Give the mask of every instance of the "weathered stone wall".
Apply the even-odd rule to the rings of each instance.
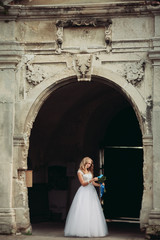
[[[118,3],[94,4],[65,6],[61,5],[57,6],[19,6],[11,5],[6,16],[1,8],[0,35],[0,72],[1,92],[0,97],[1,113],[0,117],[1,127],[0,144],[1,148],[0,171],[0,233],[12,233],[18,231],[30,231],[30,225],[27,189],[25,181],[25,171],[27,167],[27,159],[29,144],[29,138],[33,123],[40,108],[50,93],[74,79],[78,81],[91,81],[93,77],[98,77],[112,85],[116,86],[128,98],[136,113],[139,122],[143,137],[144,163],[143,171],[144,175],[144,189],[140,219],[141,227],[147,230],[148,235],[157,233],[160,228],[160,206],[159,202],[160,196],[160,181],[159,172],[160,168],[159,149],[160,130],[159,125],[159,108],[160,102],[159,95],[159,68],[160,34],[159,30],[160,20],[160,6],[147,6],[141,3]]]

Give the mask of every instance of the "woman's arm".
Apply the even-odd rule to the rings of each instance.
[[[77,172],[78,178],[80,182],[80,183],[82,186],[86,186],[92,182],[93,184],[93,182],[98,180],[98,178],[96,177],[91,179],[90,181],[86,182],[84,181],[82,176],[81,172],[78,172],[78,174]]]
[[[97,183],[94,181],[93,180],[92,184],[97,187],[100,187],[101,185],[102,184]]]

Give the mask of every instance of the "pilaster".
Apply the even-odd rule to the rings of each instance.
[[[15,212],[13,208],[12,201],[12,196],[13,190],[12,186],[13,162],[13,142],[14,120],[14,104],[15,80],[15,76],[16,58],[8,56],[8,58],[1,55],[0,60],[0,75],[1,73],[0,89],[1,93],[0,98],[0,124],[1,128],[0,141],[1,156],[0,161],[0,234],[4,233],[9,234],[14,233],[16,230]]]
[[[153,178],[153,139],[152,135],[147,135],[147,134],[143,136],[143,147],[144,159],[143,170],[144,182],[144,186],[142,202],[142,206],[140,214],[140,225],[141,229],[145,229],[147,227],[149,219],[149,215],[152,208],[153,196],[153,190],[152,186]]]
[[[154,50],[149,52],[149,57],[152,61],[153,69],[153,121],[152,125],[153,137],[153,201],[152,210],[150,211],[149,220],[149,225],[147,229],[146,233],[151,236],[153,235],[157,236],[156,235],[160,236],[160,174],[159,176],[160,168],[160,93],[160,50]]]

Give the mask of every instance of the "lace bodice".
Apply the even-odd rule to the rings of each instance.
[[[84,181],[86,182],[92,179],[92,175],[91,172],[90,172],[86,174],[84,174],[79,168],[78,173],[79,171],[82,175]]]

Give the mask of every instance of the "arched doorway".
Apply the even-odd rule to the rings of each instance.
[[[74,195],[79,185],[76,175],[76,170],[78,169],[79,163],[82,157],[88,155],[94,159],[95,167],[95,175],[99,174],[100,170],[99,157],[99,151],[105,138],[105,134],[109,125],[117,114],[122,112],[128,108],[132,108],[128,101],[121,92],[113,87],[97,80],[97,78],[93,78],[91,82],[81,82],[73,81],[66,85],[61,86],[51,93],[40,109],[32,129],[30,139],[30,145],[28,157],[28,168],[32,169],[34,173],[34,185],[32,189],[29,189],[29,198],[31,218],[32,221],[63,221],[65,217]],[[136,126],[133,123],[133,128]],[[141,196],[139,201],[141,202]]]

